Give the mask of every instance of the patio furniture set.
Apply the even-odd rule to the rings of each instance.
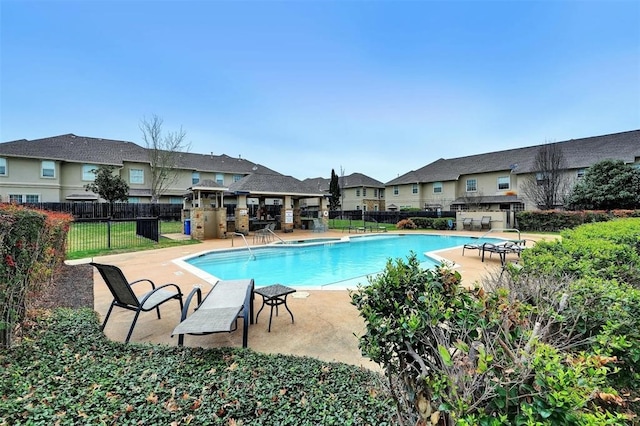
[[[268,332],[270,332],[274,308],[278,317],[278,309],[281,305],[289,312],[293,324],[294,316],[287,304],[287,296],[295,292],[295,289],[278,284],[256,288],[253,279],[230,280],[219,280],[203,298],[201,286],[196,286],[189,294],[183,304],[183,293],[176,284],[170,283],[156,287],[155,283],[147,278],[129,282],[119,267],[91,262],[92,266],[96,267],[112,294],[113,299],[100,330],[104,329],[114,307],[118,307],[136,312],[124,342],[129,341],[140,313],[156,310],[158,319],[161,319],[159,306],[174,299],[179,302],[181,312],[180,323],[176,326],[171,335],[178,335],[178,345],[184,345],[184,334],[195,335],[204,335],[223,332],[232,332],[238,330],[238,319],[243,318],[243,347],[247,348],[249,325],[254,323],[253,301],[256,293],[262,297],[262,304],[254,319],[257,324],[259,315],[266,305],[270,307],[270,314]],[[147,282],[151,288],[142,294],[133,290],[132,285]],[[188,312],[195,296],[197,302],[193,312]]]

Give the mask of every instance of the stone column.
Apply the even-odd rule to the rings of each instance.
[[[247,195],[237,195],[237,205],[234,213],[235,221],[235,231],[243,234],[248,236],[249,230],[249,217],[247,205]]]

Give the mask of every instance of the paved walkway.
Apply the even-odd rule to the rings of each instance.
[[[351,305],[348,290],[313,290],[294,293],[288,300],[288,304],[295,317],[295,324],[283,308],[277,318],[274,313],[271,332],[267,332],[268,310],[262,312],[258,323],[249,328],[249,348],[258,352],[288,354],[313,357],[321,360],[342,362],[377,369],[377,365],[360,355],[357,336],[364,332],[364,324],[355,307]],[[176,265],[174,259],[208,250],[230,248],[232,240],[208,240],[200,244],[155,250],[95,257],[95,262],[119,265],[129,280],[149,278],[159,285],[169,282],[177,283],[186,295],[195,285],[203,285],[203,290],[209,286],[202,280]],[[177,338],[170,335],[180,316],[177,302],[169,302],[161,307],[162,319],[158,320],[153,312],[141,313],[130,341],[177,345]],[[439,251],[438,255],[457,264],[456,268],[462,275],[464,285],[472,285],[489,272],[499,270],[500,262],[497,256],[481,261],[477,251],[467,251],[463,257],[461,248]],[[185,345],[205,347],[232,346],[242,347],[242,326],[240,321],[239,330],[232,333],[222,333],[205,336],[185,336]],[[115,307],[104,333],[112,340],[123,341],[135,313]],[[112,298],[100,276],[94,268],[94,308],[103,319]],[[325,237],[342,237],[349,234],[332,231],[320,234],[296,230],[291,234],[278,234],[283,240]],[[540,240],[542,236],[521,234],[523,239]],[[452,234],[478,236],[468,232],[447,231],[448,236]],[[513,234],[492,233],[491,236],[513,238]],[[255,299],[255,312],[261,307],[261,296]],[[237,248],[239,239],[234,241]],[[247,238],[250,244],[254,239]]]

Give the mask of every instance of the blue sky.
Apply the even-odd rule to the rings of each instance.
[[[238,155],[300,179],[330,175],[331,170],[363,173],[384,182],[436,160],[543,143],[640,129],[640,2],[636,1],[258,1],[60,1],[0,0],[0,141],[41,138],[68,133],[142,143],[139,121],[154,114],[164,119],[164,130],[185,129],[192,152]]]

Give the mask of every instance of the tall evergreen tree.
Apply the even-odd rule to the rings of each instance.
[[[332,168],[330,184],[329,187],[330,196],[329,201],[329,209],[332,211],[336,211],[340,206],[340,200],[341,192],[339,184],[338,177]]]

